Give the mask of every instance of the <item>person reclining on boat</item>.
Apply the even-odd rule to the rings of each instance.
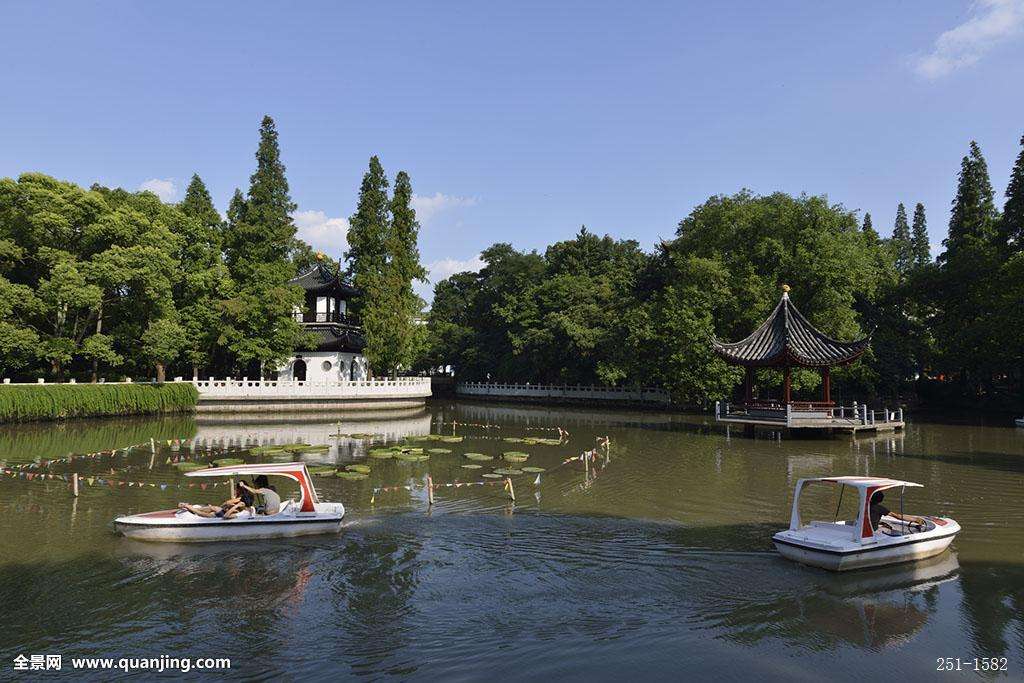
[[[253,495],[239,485],[235,487],[235,495],[227,500],[219,506],[208,505],[196,506],[185,503],[179,503],[178,508],[192,513],[202,517],[210,518],[214,517],[226,519],[231,519],[244,509],[253,505]]]
[[[256,513],[264,515],[276,515],[280,510],[280,497],[273,486],[270,486],[266,475],[258,475],[253,483],[254,488],[243,482],[239,484],[257,497],[256,504]]]
[[[891,511],[883,505],[884,495],[882,491],[876,491],[872,496],[870,503],[869,513],[871,526],[873,531],[877,531],[881,525],[890,531],[894,531],[891,525],[880,520],[884,516],[889,516],[901,520],[910,524],[917,524],[923,527],[926,521],[923,518],[911,515],[904,515],[900,513]]]

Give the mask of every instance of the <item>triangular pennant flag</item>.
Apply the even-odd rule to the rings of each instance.
[[[535,480],[534,484],[538,486],[539,486],[541,482],[541,478],[540,474],[538,474]]]
[[[160,484],[161,491],[162,490],[166,490],[167,486],[166,484]]]

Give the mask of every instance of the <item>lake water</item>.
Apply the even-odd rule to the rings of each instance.
[[[1001,424],[952,425],[913,420],[904,435],[781,440],[768,433],[753,440],[715,426],[702,416],[438,402],[421,411],[316,422],[287,421],[198,423],[191,418],[100,421],[6,427],[0,433],[0,458],[10,465],[138,445],[127,453],[75,458],[20,472],[89,476],[76,500],[61,479],[0,476],[0,679],[10,677],[16,655],[61,654],[62,670],[44,677],[83,677],[70,669],[71,657],[230,657],[233,676],[248,679],[434,679],[571,680],[643,677],[654,679],[914,680],[1024,677],[1024,431]],[[348,511],[341,535],[235,545],[169,545],[132,542],[114,534],[109,523],[116,515],[171,507],[179,501],[220,502],[226,488],[196,489],[168,460],[208,461],[226,454],[260,462],[245,449],[262,443],[330,444],[328,453],[303,456],[311,462],[367,462],[373,469],[366,481],[316,478],[321,498],[343,501]],[[827,474],[885,475],[925,484],[906,498],[907,512],[954,516],[964,528],[949,552],[927,563],[839,575],[791,564],[773,552],[769,536],[787,525],[792,487],[798,477]],[[496,455],[521,450],[545,473],[514,476],[515,504],[500,485],[443,486],[480,480],[497,462],[466,470],[465,451]],[[366,459],[367,449],[430,433],[452,434],[454,421],[485,426],[454,426],[463,442],[418,444],[452,449],[421,463]],[[1007,657],[1006,673],[936,673],[937,658]],[[563,461],[591,448],[606,435],[611,447],[591,466]],[[507,443],[501,438],[556,437],[555,426],[570,432],[559,446]],[[830,519],[836,500],[824,497],[807,502]],[[338,432],[381,434],[374,442],[329,436]],[[106,681],[129,676],[119,671],[93,671],[85,676]],[[433,508],[423,487],[428,472],[437,486]]]

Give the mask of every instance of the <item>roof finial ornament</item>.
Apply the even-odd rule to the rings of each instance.
[[[787,298],[788,300],[788,294],[791,288],[788,284],[782,284],[783,296],[783,298]]]
[[[325,257],[324,253],[322,251],[319,251],[315,252],[315,257],[317,261],[323,261]]]

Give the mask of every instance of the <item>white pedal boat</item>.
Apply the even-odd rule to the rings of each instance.
[[[907,487],[921,487],[916,483],[884,478],[841,476],[798,480],[796,484],[789,529],[776,533],[772,538],[779,553],[788,559],[804,564],[837,571],[883,566],[919,560],[940,554],[947,549],[961,528],[954,519],[921,515],[925,522],[921,527],[886,515],[880,519],[891,528],[886,530],[881,523],[877,531],[872,529],[869,510],[871,497],[878,491],[900,488],[900,511],[902,515],[903,495]],[[807,485],[822,483],[841,486],[840,496],[847,486],[858,492],[858,518],[854,521],[812,521],[806,525],[801,522],[799,507],[801,493]]]
[[[273,515],[258,515],[245,511],[230,519],[206,518],[181,509],[165,510],[119,517],[113,521],[116,531],[129,538],[137,540],[165,542],[202,542],[282,538],[318,534],[336,533],[340,530],[345,510],[341,503],[320,502],[304,462],[241,465],[212,468],[185,473],[190,477],[228,477],[258,475],[286,477],[298,482],[301,496],[299,501],[289,500],[282,501],[280,512]]]

